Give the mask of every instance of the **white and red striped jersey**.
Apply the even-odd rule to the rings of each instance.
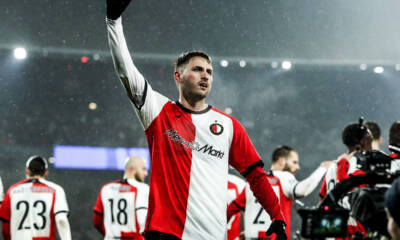
[[[42,179],[26,179],[11,186],[7,192],[2,204],[0,211],[0,217],[2,220],[10,223],[10,231],[12,240],[30,239],[51,240],[55,239],[56,231],[55,215],[59,213],[68,213],[69,209],[67,203],[65,193],[62,187],[52,182]]]
[[[258,239],[267,239],[265,233],[269,227],[271,223],[271,219],[267,212],[263,208],[258,202],[251,191],[249,185],[246,185],[245,190],[245,211],[244,215],[245,233],[245,237],[251,239],[255,238]],[[287,236],[290,240],[290,227],[291,211],[293,194],[292,193],[288,194],[293,189],[297,181],[291,173],[287,172],[277,171],[271,172],[270,170],[269,174],[268,179],[274,191],[278,198],[281,209],[286,221],[287,227],[286,225]],[[286,183],[282,184],[282,179]],[[275,172],[279,172],[277,176]],[[285,192],[289,195],[285,196]],[[283,190],[284,187],[288,189]]]
[[[251,166],[255,166],[261,160],[243,127],[234,118],[211,106],[204,110],[195,112],[185,108],[178,102],[174,102],[154,90],[135,67],[128,51],[122,29],[121,18],[114,21],[107,19],[109,43],[116,70],[134,106],[145,131],[150,151],[152,165],[151,170],[149,204],[146,231],[156,231],[173,235],[181,239],[225,239],[227,226],[227,203],[228,163],[242,174]]]
[[[94,208],[95,213],[102,216],[105,232],[105,239],[130,239],[134,240],[139,239],[143,239],[141,235],[144,229],[144,224],[145,216],[147,213],[149,188],[147,184],[139,182],[133,179],[124,179],[120,180],[114,181],[103,186],[98,196],[96,204]]]
[[[246,182],[242,179],[232,174],[228,174],[228,204],[235,200],[243,190],[246,184]],[[227,233],[227,239],[230,240],[238,240],[240,236],[241,228],[240,224],[241,220],[241,213],[239,212],[232,216],[228,222]]]
[[[290,239],[290,232],[291,214],[292,202],[294,198],[300,198],[309,195],[317,186],[319,182],[324,175],[326,171],[324,167],[318,167],[309,177],[299,182],[292,173],[285,171],[269,171],[268,176],[268,180],[279,200],[279,203],[284,217],[286,221],[287,238]],[[255,238],[264,239],[275,238],[275,236],[267,237],[265,235],[266,230],[268,229],[271,223],[271,218],[258,202],[251,191],[249,185],[247,184],[244,191],[228,206],[228,217],[240,210],[245,210],[244,220],[245,226],[245,237],[251,239]]]

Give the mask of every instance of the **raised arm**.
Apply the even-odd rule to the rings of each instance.
[[[157,92],[152,90],[152,88],[137,69],[134,64],[126,43],[123,31],[121,15],[128,5],[131,0],[107,0],[107,17],[106,19],[108,35],[108,41],[116,72],[122,83],[126,91],[128,96],[135,107],[144,129],[146,129],[154,119],[158,115],[165,103],[169,102],[167,98]]]
[[[325,174],[330,165],[331,165],[332,161],[325,161],[321,163],[321,164],[310,176],[296,184],[293,190],[293,198],[301,198],[309,195],[318,185]]]
[[[146,83],[142,74],[138,71],[133,62],[126,43],[123,31],[121,15],[130,2],[130,0],[107,0],[107,17],[106,19],[108,35],[108,41],[116,72],[122,83],[129,97],[134,104],[139,109],[143,106],[144,102]]]

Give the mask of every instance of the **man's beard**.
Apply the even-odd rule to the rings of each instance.
[[[195,102],[200,101],[204,99],[208,96],[209,91],[205,92],[206,93],[201,93],[193,91],[190,87],[188,87],[185,85],[183,85],[182,90],[182,94],[185,99],[190,102]],[[184,76],[183,81],[189,82],[189,80],[187,80]]]
[[[289,164],[285,164],[284,169],[283,167],[283,171],[287,171],[293,174],[294,175],[297,173],[292,171],[291,171],[290,167],[287,165]]]

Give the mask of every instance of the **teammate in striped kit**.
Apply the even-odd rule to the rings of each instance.
[[[270,227],[270,233],[276,232],[280,239],[286,239],[285,224],[278,200],[269,183],[260,158],[243,127],[236,119],[209,105],[205,101],[213,83],[213,70],[209,56],[201,52],[189,52],[181,55],[176,62],[174,76],[179,92],[179,101],[172,101],[154,90],[134,65],[126,44],[123,32],[121,15],[131,0],[107,0],[107,24],[109,43],[115,68],[144,128],[150,150],[152,165],[150,181],[149,206],[145,232],[146,239],[182,239],[186,240],[195,239],[226,239],[227,220],[226,222],[228,168],[229,164],[241,173],[246,178],[259,201],[274,220]]]
[[[228,198],[228,203],[230,203],[238,197],[239,195],[243,190],[246,184],[246,182],[240,178],[232,174],[228,174],[228,194],[229,194]],[[241,230],[240,221],[241,223],[241,213],[239,212],[232,216],[228,222],[227,240],[237,240],[240,238]]]
[[[97,230],[103,235],[105,240],[106,239],[143,240],[142,235],[144,228],[147,212],[149,188],[147,184],[143,183],[148,173],[143,160],[137,157],[128,157],[125,167],[125,173],[123,179],[108,183],[103,186],[98,196],[96,204],[94,208],[93,223]]]
[[[52,182],[45,180],[45,178],[48,174],[47,166],[47,161],[43,158],[39,156],[31,156],[26,163],[26,173],[28,178],[13,185],[8,189],[0,210],[0,218],[3,222],[3,235],[5,240],[39,239],[48,240],[54,240],[56,235],[56,226],[58,231],[59,235],[62,240],[71,240],[70,224],[67,217],[69,210],[66,199],[65,193],[62,187]]]
[[[280,146],[273,151],[272,158],[272,164],[271,169],[268,173],[268,178],[271,185],[279,199],[282,210],[287,223],[286,231],[289,239],[290,233],[290,224],[292,204],[293,199],[304,197],[310,194],[318,185],[325,173],[327,168],[332,164],[332,161],[323,161],[320,165],[309,177],[299,182],[294,176],[299,169],[299,160],[298,153],[292,148],[288,146]],[[246,239],[265,239],[265,229],[271,224],[271,220],[269,216],[263,209],[249,189],[248,185],[246,185],[245,189],[228,207],[228,219],[234,214],[241,210],[245,210],[244,220],[245,228],[245,235]]]

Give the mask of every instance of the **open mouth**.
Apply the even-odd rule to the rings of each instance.
[[[208,84],[204,82],[202,82],[198,85],[201,87],[207,88],[208,86]]]

